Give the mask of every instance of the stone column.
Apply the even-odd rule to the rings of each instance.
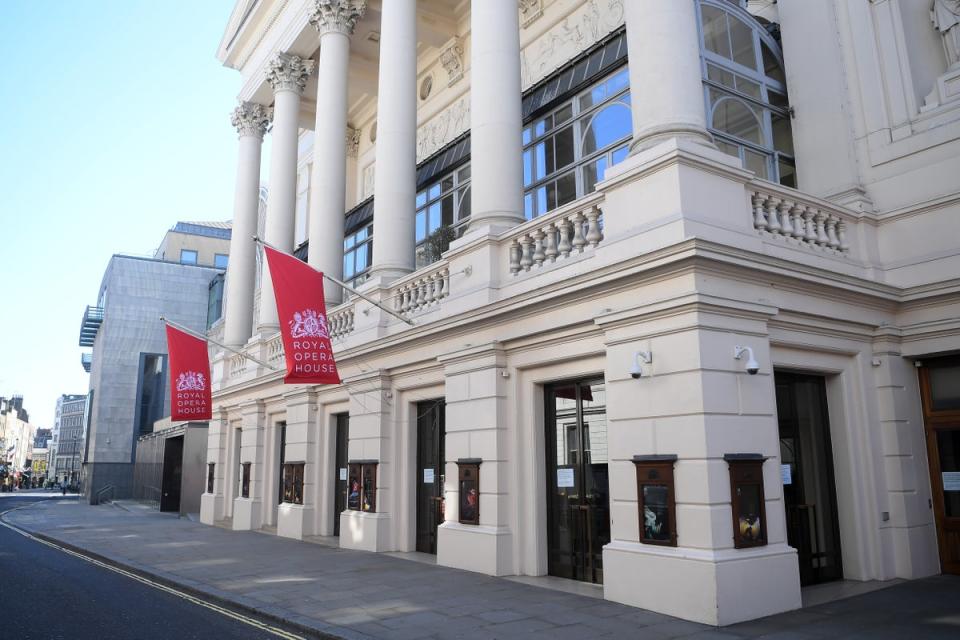
[[[315,534],[315,522],[316,510],[319,500],[316,490],[316,435],[319,430],[316,394],[310,387],[301,386],[283,395],[286,401],[286,442],[284,456],[285,463],[304,463],[303,505],[284,503],[279,505],[278,513],[277,532],[279,536],[298,539]]]
[[[382,5],[377,123],[375,190],[372,278],[388,281],[413,270],[415,265],[416,114],[416,55],[417,45],[415,0],[392,0]]]
[[[241,430],[240,468],[238,478],[237,496],[234,500],[232,526],[233,530],[244,530],[259,529],[263,523],[264,437],[266,416],[264,402],[257,400],[240,405],[242,432]],[[248,497],[242,497],[240,486],[242,482],[242,466],[245,462],[251,464],[249,492]]]
[[[270,63],[267,78],[274,91],[274,118],[269,189],[265,228],[265,240],[282,251],[292,252],[294,237],[300,99],[307,80],[314,67],[314,61],[306,60],[294,55],[279,53]],[[264,263],[261,281],[261,295],[259,325],[258,330],[262,332],[277,331],[278,321],[272,282],[268,275],[269,270]]]
[[[308,263],[314,268],[338,278],[342,277],[345,200],[348,65],[350,52],[350,39],[356,23],[365,14],[366,0],[314,0],[314,6],[310,19],[320,34],[320,54],[316,103],[316,119],[311,189],[313,196],[310,200]],[[324,293],[328,309],[340,302],[342,293],[339,287],[325,283]]]
[[[650,87],[652,91],[637,92],[632,107],[633,133],[632,153],[651,147],[665,138],[681,137],[712,145],[712,139],[706,130],[706,120],[699,52],[699,39],[694,2],[665,2],[661,0],[631,0],[625,3],[628,45],[630,85],[637,88]]]
[[[272,109],[256,103],[242,102],[233,112],[231,120],[239,135],[239,147],[235,193],[233,224],[230,247],[230,258],[227,269],[224,323],[224,339],[227,345],[238,346],[247,342],[252,333],[252,317],[256,262],[256,246],[251,237],[257,233],[257,220],[259,205],[259,190],[262,140],[272,118]]]
[[[524,221],[523,208],[522,131],[519,20],[516,2],[480,0],[471,2],[471,114],[472,213],[470,230],[491,226],[494,231],[512,227]]]

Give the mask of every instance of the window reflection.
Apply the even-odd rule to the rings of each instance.
[[[703,60],[706,107],[710,129],[720,149],[739,158],[745,167],[755,172],[758,177],[773,180],[792,187],[797,186],[791,125],[782,60],[778,45],[755,19],[740,6],[723,0],[701,0],[698,4],[700,16],[701,53]]]

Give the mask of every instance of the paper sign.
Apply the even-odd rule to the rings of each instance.
[[[783,485],[792,485],[792,473],[790,464],[781,464],[781,479]]]
[[[343,481],[347,480],[347,468],[340,468],[339,471],[339,480]]]
[[[571,468],[561,468],[557,470],[557,488],[573,487],[575,486],[574,477],[574,470]]]
[[[423,471],[423,483],[430,484],[434,483],[434,468],[424,468]]]
[[[960,491],[960,471],[954,471],[950,472],[942,472],[943,491]]]

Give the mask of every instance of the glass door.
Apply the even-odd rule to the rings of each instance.
[[[602,547],[610,541],[609,484],[608,480],[607,429],[605,410],[605,392],[603,379],[554,384],[546,388],[546,449],[548,532],[548,573],[552,575],[594,583],[603,583]]]
[[[779,428],[781,460],[781,475],[786,515],[788,544],[797,549],[801,584],[805,586],[843,578],[836,493],[824,377],[775,372],[776,397]]]
[[[344,413],[336,415],[336,441],[335,446],[334,485],[335,489],[333,521],[333,536],[340,536],[340,515],[346,508],[348,477],[348,442],[349,414]]]
[[[960,357],[923,360],[920,370],[920,377],[929,468],[931,476],[932,501],[936,525],[942,572],[960,575]]]
[[[417,489],[416,540],[416,550],[426,553],[437,554],[437,528],[443,521],[444,448],[445,428],[444,421],[445,403],[442,399],[418,403],[417,408],[417,463],[415,480]]]

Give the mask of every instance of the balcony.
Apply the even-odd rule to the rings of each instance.
[[[804,270],[871,280],[871,222],[862,214],[836,204],[753,176],[718,152],[698,157],[676,146],[609,177],[597,191],[496,235],[464,235],[438,260],[384,286],[362,288],[365,294],[408,320],[408,324],[356,296],[329,310],[328,323],[334,348],[340,359],[377,348],[373,345],[413,341],[499,315],[503,336],[509,335],[515,318],[555,304],[551,299],[589,299],[626,278],[642,283],[645,270],[697,257],[760,269],[781,269],[787,261]],[[282,374],[238,355],[223,354],[219,389]],[[251,355],[282,370],[285,362],[279,333],[247,346]]]
[[[92,364],[92,352],[87,352],[85,353],[81,353],[81,363],[86,373],[90,373]]]
[[[92,347],[99,329],[104,319],[104,311],[102,307],[88,305],[85,311],[82,319],[79,342],[79,346],[84,347]]]

